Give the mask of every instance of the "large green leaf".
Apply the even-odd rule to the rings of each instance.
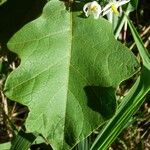
[[[104,19],[95,20],[92,18],[83,18],[80,11],[80,3],[78,3],[79,7],[75,5],[72,12],[67,11],[64,2],[51,0],[45,7],[41,17],[25,26],[9,41],[8,46],[11,50],[18,54],[21,59],[21,64],[16,70],[11,73],[6,82],[5,87],[5,94],[11,99],[28,106],[30,111],[27,119],[25,125],[28,132],[37,132],[43,135],[55,150],[69,149],[82,139],[88,136],[93,130],[97,128],[108,119],[113,116],[116,108],[115,93],[115,89],[121,81],[127,79],[135,73],[138,67],[138,63],[132,53],[124,46],[115,40],[111,30],[111,25]]]

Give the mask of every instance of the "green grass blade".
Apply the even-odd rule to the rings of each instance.
[[[149,68],[150,66],[150,56],[146,48],[145,48],[141,38],[138,33],[136,29],[130,19],[126,16],[126,18],[127,20],[132,34],[135,42],[139,51],[141,58],[142,56],[143,64]]]
[[[78,145],[76,148],[76,150],[89,150],[89,141],[87,137],[86,139],[82,140]]]
[[[116,28],[115,29],[114,33],[115,37],[115,39],[117,39],[122,29],[124,24],[125,24],[126,20],[126,18],[124,14],[121,16],[121,18]],[[126,12],[127,16],[129,13],[127,10]]]
[[[16,136],[12,142],[11,150],[28,150],[30,147],[32,143],[33,143],[37,136],[36,134],[28,133],[22,132],[24,131],[19,131],[17,136]]]
[[[126,10],[125,8],[125,13],[122,14],[120,19],[119,20],[117,25],[114,31],[115,38],[117,39],[122,29],[124,24],[125,24],[126,20],[126,18],[125,14],[128,16],[130,13],[131,12],[135,10],[136,8],[137,10],[138,0],[131,0],[127,5]]]

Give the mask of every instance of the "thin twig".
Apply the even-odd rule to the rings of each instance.
[[[11,112],[11,116],[13,116],[14,113],[16,108],[17,103],[15,101]]]
[[[150,42],[150,38],[149,36],[147,40],[144,44],[144,46],[147,48],[149,46]]]
[[[123,39],[124,43],[126,40],[127,31],[127,27],[128,23],[127,25],[127,19],[124,24]]]
[[[147,34],[150,30],[150,26],[149,26],[141,33],[141,37],[142,37]]]
[[[1,90],[1,95],[3,107],[4,116],[4,120],[7,130],[7,131],[9,138],[12,138],[13,135],[11,129],[8,119],[9,118],[8,107],[7,99],[4,95],[2,91]]]
[[[2,91],[1,92],[1,99],[2,97],[3,108],[6,116],[7,115],[8,117],[8,107],[7,100],[4,95]]]
[[[26,112],[27,112],[27,109],[25,108],[21,108],[23,109],[18,112],[12,114],[12,117],[14,117]]]

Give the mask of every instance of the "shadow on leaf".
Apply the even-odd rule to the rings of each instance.
[[[115,93],[115,89],[111,87],[107,87],[93,86],[88,86],[83,89],[85,90],[87,97],[88,101],[88,105],[92,110],[100,113],[104,118],[104,119],[108,119],[112,117],[114,115],[115,111],[116,102]],[[115,108],[113,109],[110,108]],[[115,107],[112,107],[113,106]]]

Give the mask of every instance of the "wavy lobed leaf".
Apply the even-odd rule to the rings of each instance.
[[[93,130],[97,128],[108,119],[113,116],[116,108],[115,93],[115,89],[119,83],[133,75],[138,67],[138,63],[132,53],[124,46],[115,40],[111,30],[111,25],[104,19],[95,20],[92,18],[83,18],[80,11],[76,11],[80,8],[80,3],[77,5],[75,4],[72,12],[67,11],[63,2],[51,0],[45,7],[42,16],[22,28],[19,32],[15,34],[9,42],[8,47],[16,53],[18,54],[21,59],[21,64],[16,70],[11,73],[6,82],[5,87],[5,94],[11,99],[28,106],[30,111],[27,119],[25,125],[28,132],[37,132],[42,134],[49,142],[54,149],[59,150],[65,149],[66,150],[71,148],[78,142],[89,135]]]

